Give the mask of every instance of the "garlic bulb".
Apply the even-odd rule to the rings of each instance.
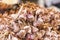
[[[0,2],[10,5],[19,3],[19,0],[3,0]]]

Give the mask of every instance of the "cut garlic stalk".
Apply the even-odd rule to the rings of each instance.
[[[13,14],[10,16],[13,17],[15,20],[18,16],[19,17],[20,14],[23,8],[23,6],[21,6],[21,7],[18,12],[19,13]]]

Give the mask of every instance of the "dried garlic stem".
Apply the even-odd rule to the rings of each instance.
[[[21,6],[21,7],[18,12],[19,13],[15,13],[17,14],[15,19],[17,19],[19,16],[23,8],[23,6]]]

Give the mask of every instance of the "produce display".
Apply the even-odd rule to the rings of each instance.
[[[60,10],[58,8],[54,7],[46,8],[38,5],[38,4],[27,2],[28,3],[24,3],[13,5],[9,5],[1,3],[0,4],[0,40],[60,40]]]

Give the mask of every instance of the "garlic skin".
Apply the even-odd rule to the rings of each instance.
[[[18,40],[18,38],[14,37],[12,37],[12,40]]]
[[[42,18],[38,18],[38,21],[42,23],[43,23],[43,19]]]
[[[27,33],[31,33],[31,27],[29,26],[25,26],[24,29]]]
[[[4,25],[0,25],[0,30],[3,30],[4,29]]]
[[[13,14],[10,16],[14,19],[15,19],[19,16],[17,14]]]
[[[21,31],[17,33],[17,36],[21,37],[19,38],[24,38],[26,34],[26,31],[24,30],[19,30]]]
[[[28,34],[26,40],[30,40],[28,39],[33,40],[34,40],[36,35],[32,34]]]
[[[39,8],[36,12],[36,16],[37,15],[41,14],[39,13],[43,11],[40,9]]]
[[[25,14],[21,14],[23,15],[19,15],[19,19],[27,20],[25,19],[27,19]]]
[[[47,36],[44,40],[50,40]]]
[[[38,32],[39,29],[35,27],[32,27],[33,31],[32,29],[33,32]]]
[[[12,31],[17,32],[20,30],[18,26],[14,25],[13,29],[15,30]]]

